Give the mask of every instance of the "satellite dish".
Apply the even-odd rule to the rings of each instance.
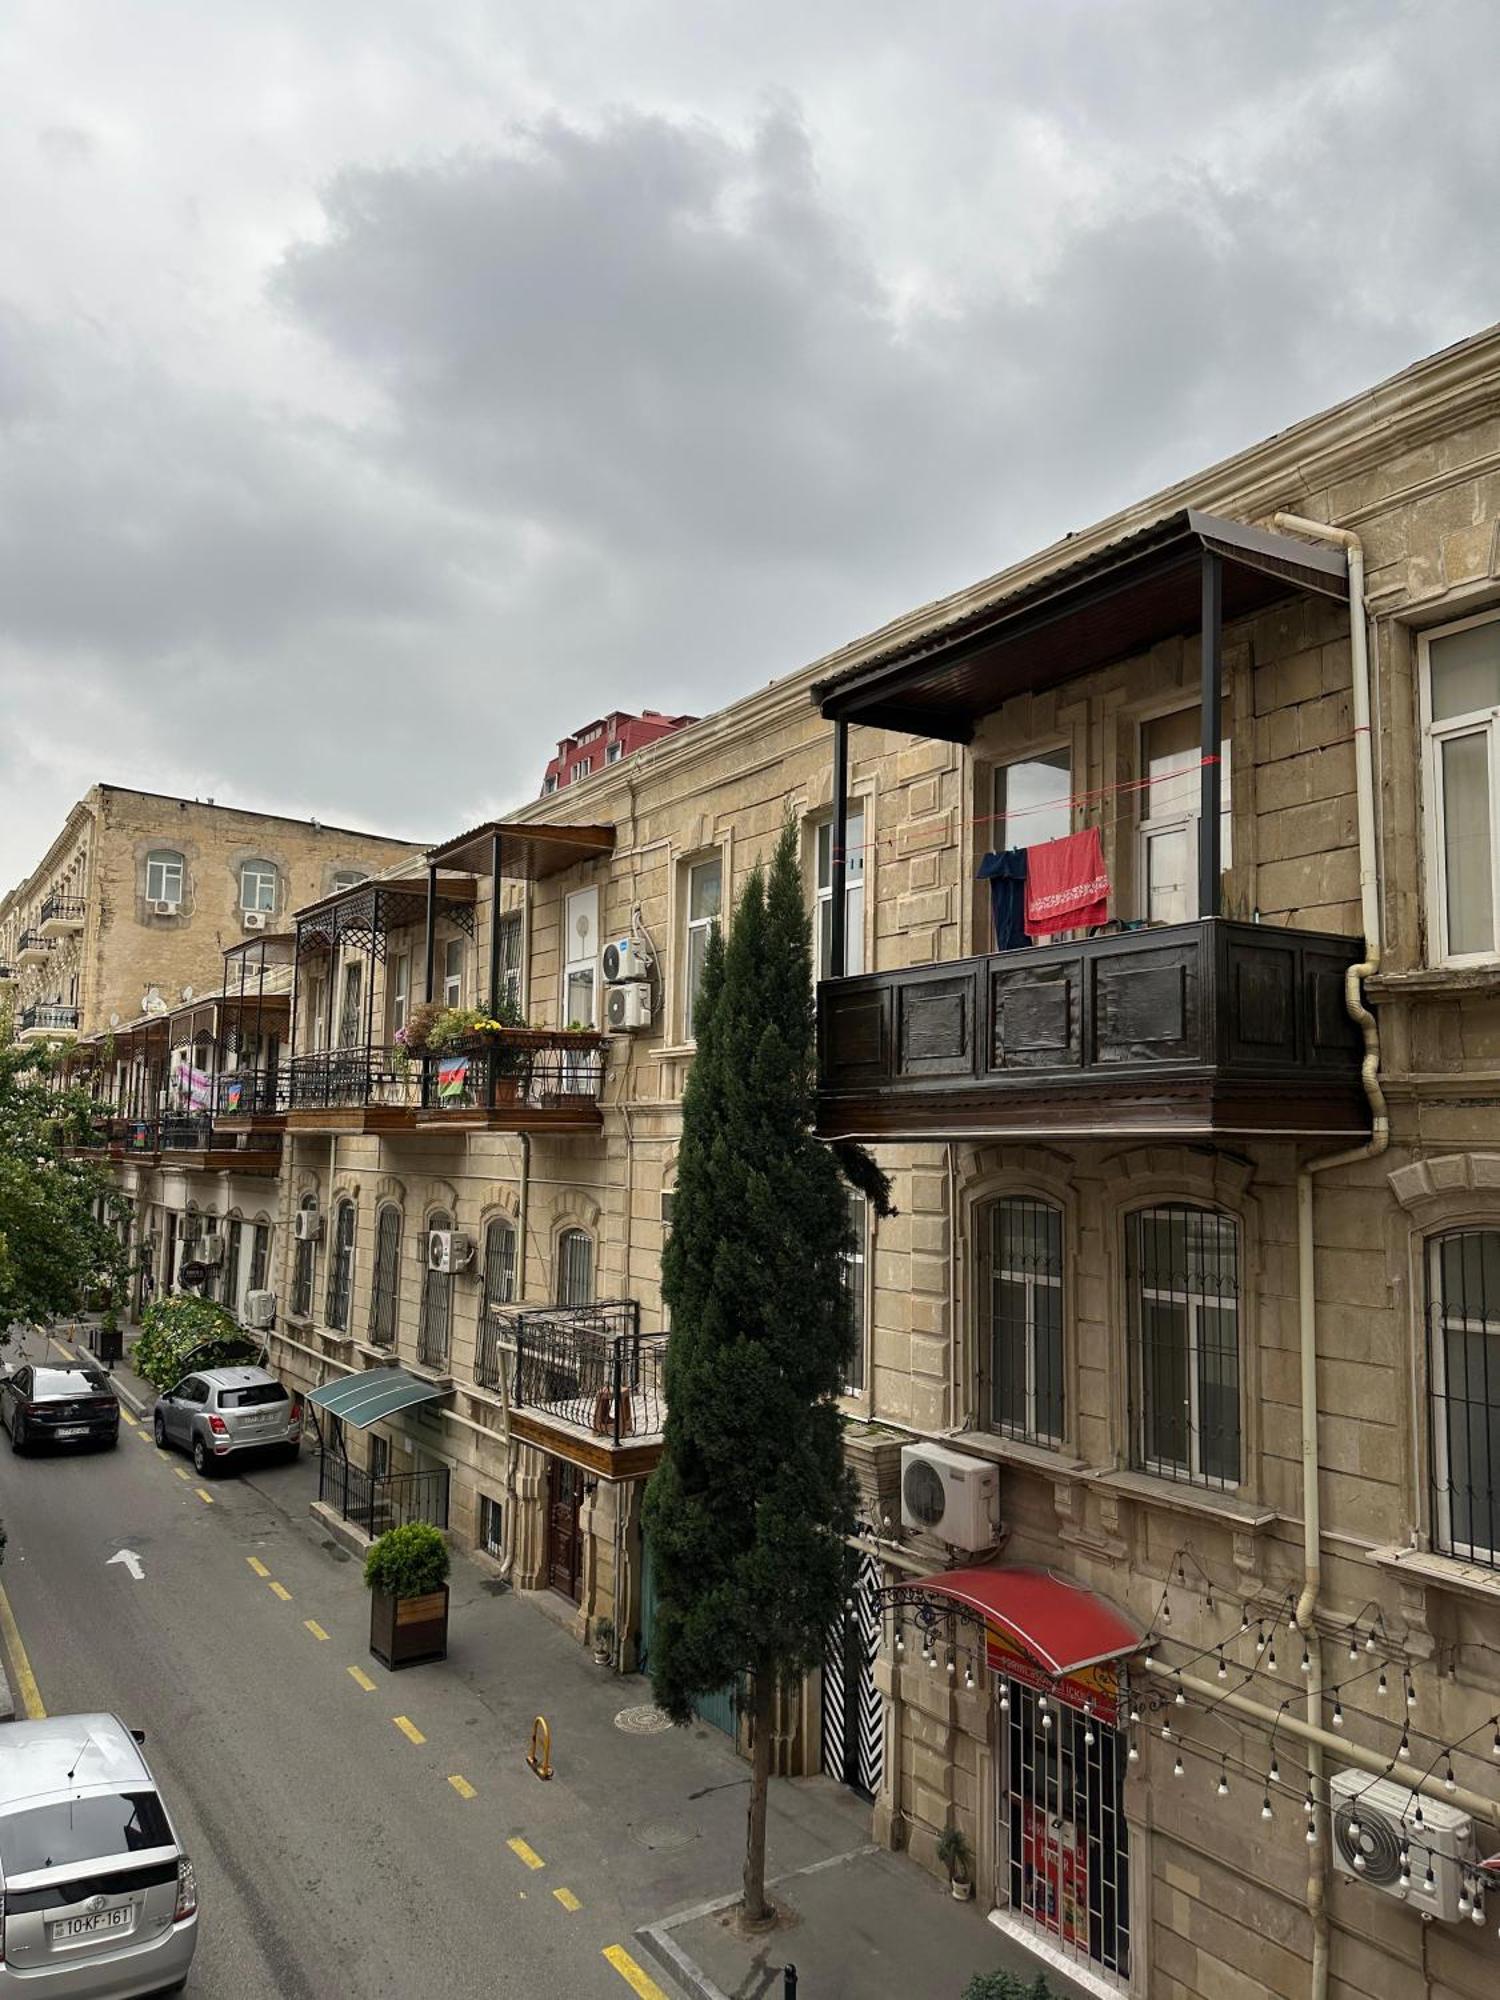
[[[121,1017],[117,1011],[111,1013],[109,1017],[109,1027],[115,1028],[119,1026]]]
[[[194,989],[192,985],[188,984],[183,987],[181,991],[181,997],[183,1001],[191,1001],[194,996]]]

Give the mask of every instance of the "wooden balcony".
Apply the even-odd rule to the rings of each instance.
[[[263,1138],[279,1135],[286,1127],[288,1082],[285,1070],[262,1068],[248,1068],[219,1076],[215,1085],[214,1127],[219,1132],[232,1135],[252,1135]]]
[[[329,1133],[392,1133],[412,1130],[421,1097],[421,1066],[399,1048],[361,1045],[297,1056],[287,1065],[285,1128],[292,1132]]]
[[[818,1130],[826,1137],[927,1140],[951,1137],[1283,1137],[1335,1142],[1368,1136],[1368,1112],[1359,1080],[1362,1041],[1344,1006],[1344,973],[1363,953],[1358,939],[1211,918],[900,971],[825,981],[818,988]]]

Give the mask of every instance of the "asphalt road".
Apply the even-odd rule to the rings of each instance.
[[[634,1738],[609,1727],[621,1698],[645,1700],[643,1682],[608,1683],[529,1605],[491,1595],[469,1564],[454,1596],[470,1658],[390,1676],[367,1653],[367,1601],[354,1566],[307,1517],[308,1467],[271,1467],[201,1485],[185,1458],[160,1456],[142,1427],[126,1426],[115,1452],[14,1458],[0,1434],[0,1507],[10,1539],[1,1579],[47,1711],[110,1709],[147,1734],[146,1752],[197,1864],[203,1917],[191,1992],[203,2000],[514,1996],[514,2000],[665,1993],[660,1975],[634,1977],[633,1927],[732,1881],[744,1775],[721,1741]],[[560,1704],[577,1681],[579,1746],[564,1782],[540,1786],[523,1765],[527,1711],[550,1684]],[[139,1556],[143,1580],[107,1560],[124,1548]],[[515,1654],[515,1692],[505,1692],[505,1649]]]

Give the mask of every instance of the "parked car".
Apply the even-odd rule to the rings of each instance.
[[[12,1449],[18,1456],[43,1443],[95,1443],[109,1448],[118,1444],[121,1408],[108,1376],[90,1366],[54,1367],[28,1363],[0,1372],[0,1417],[10,1435]]]
[[[238,1366],[198,1370],[159,1397],[154,1409],[153,1428],[158,1448],[174,1446],[189,1451],[198,1474],[207,1476],[238,1455],[272,1450],[294,1459],[300,1448],[303,1408],[299,1397],[292,1396],[277,1378],[261,1367]]]
[[[113,1714],[64,1715],[6,1725],[0,1762],[0,2000],[25,1994],[40,2000],[127,2000],[127,1996],[181,1991],[190,1969],[197,1941],[197,1894],[193,1865],[178,1836],[136,1739]]]

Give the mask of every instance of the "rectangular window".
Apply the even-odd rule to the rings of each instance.
[[[1471,1230],[1434,1240],[1429,1248],[1429,1369],[1434,1541],[1440,1549],[1469,1561],[1500,1567],[1500,1230]]]
[[[341,893],[368,879],[366,872],[362,870],[352,869],[336,871],[332,879],[332,888],[334,893]]]
[[[225,1225],[226,1247],[222,1270],[221,1301],[232,1314],[238,1316],[240,1303],[239,1284],[242,1239],[248,1226],[233,1220],[228,1220]]]
[[[997,767],[994,773],[993,818],[989,847],[996,852],[1039,845],[1068,835],[1073,829],[1071,803],[1071,751],[1065,747]]]
[[[358,960],[344,964],[338,1032],[338,1047],[349,1048],[360,1045],[364,1040],[361,1008],[363,985],[363,964]]]
[[[443,979],[442,984],[442,1001],[445,1008],[460,1008],[463,1003],[464,941],[455,937],[446,941],[442,948]]]
[[[866,1350],[868,1331],[867,1297],[869,1214],[868,1200],[864,1195],[851,1190],[849,1196],[849,1216],[853,1237],[852,1246],[843,1257],[843,1274],[851,1305],[852,1341],[844,1387],[847,1394],[856,1395],[863,1394],[867,1379]]]
[[[149,900],[179,903],[183,900],[184,870],[182,856],[174,854],[152,855],[148,860],[146,896]]]
[[[596,1003],[599,939],[599,892],[595,886],[568,894],[564,907],[562,1026],[577,1025],[588,1028],[597,1027]]]
[[[845,938],[845,973],[851,975],[864,971],[864,901],[866,842],[864,807],[853,804],[846,809]],[[819,825],[817,832],[817,919],[815,937],[815,979],[830,977],[832,930],[832,863],[833,823],[830,818]]]
[[[612,763],[619,760],[622,756],[623,746],[619,741],[609,743],[606,750],[606,763]]]
[[[987,1264],[980,1300],[989,1317],[980,1350],[986,1366],[986,1416],[991,1428],[1011,1437],[1050,1445],[1061,1442],[1064,1416],[1062,1215],[1054,1205],[1032,1197],[1017,1196],[1000,1199],[990,1207],[981,1249]]]
[[[408,1019],[410,1000],[410,973],[411,957],[409,952],[403,951],[393,955],[391,961],[391,1031],[393,1036],[405,1027]]]
[[[500,986],[502,1001],[520,1013],[522,1001],[521,980],[521,961],[523,930],[523,919],[520,912],[511,912],[500,917]]]
[[[717,856],[690,866],[688,873],[687,902],[687,942],[684,1009],[684,1024],[689,1040],[696,1034],[696,1010],[707,955],[709,938],[720,922],[722,898],[722,860]]]
[[[265,1224],[254,1224],[253,1229],[247,1290],[265,1289],[270,1243],[270,1227]]]
[[[1500,935],[1495,858],[1500,828],[1500,619],[1490,614],[1422,639],[1421,694],[1427,741],[1426,754],[1430,920],[1436,959],[1457,962],[1493,958]]]
[[[260,862],[249,862],[242,867],[240,877],[241,909],[251,912],[275,912],[277,876],[273,866]]]
[[[1198,873],[1197,850],[1203,764],[1200,711],[1196,706],[1146,721],[1141,730],[1141,771],[1146,782],[1141,795],[1141,880],[1145,918],[1154,923],[1180,923],[1198,916]],[[1230,745],[1227,739],[1221,743],[1221,865],[1226,873],[1231,864],[1231,772]]]
[[[590,774],[592,769],[592,758],[583,758],[575,765],[573,775],[575,779],[582,778]]]
[[[480,1546],[487,1554],[497,1558],[503,1556],[503,1511],[501,1503],[487,1495],[480,1495],[479,1535]]]
[[[369,1337],[372,1345],[385,1347],[395,1344],[397,1323],[401,1213],[395,1206],[387,1205],[380,1210],[377,1221],[375,1262],[373,1274],[369,1320]]]
[[[1237,1486],[1241,1478],[1241,1429],[1239,1363],[1239,1258],[1237,1225],[1231,1217],[1189,1206],[1169,1206],[1142,1211],[1127,1218],[1127,1280],[1132,1349],[1132,1385],[1136,1411],[1135,1452],[1143,1470],[1217,1489]]]

